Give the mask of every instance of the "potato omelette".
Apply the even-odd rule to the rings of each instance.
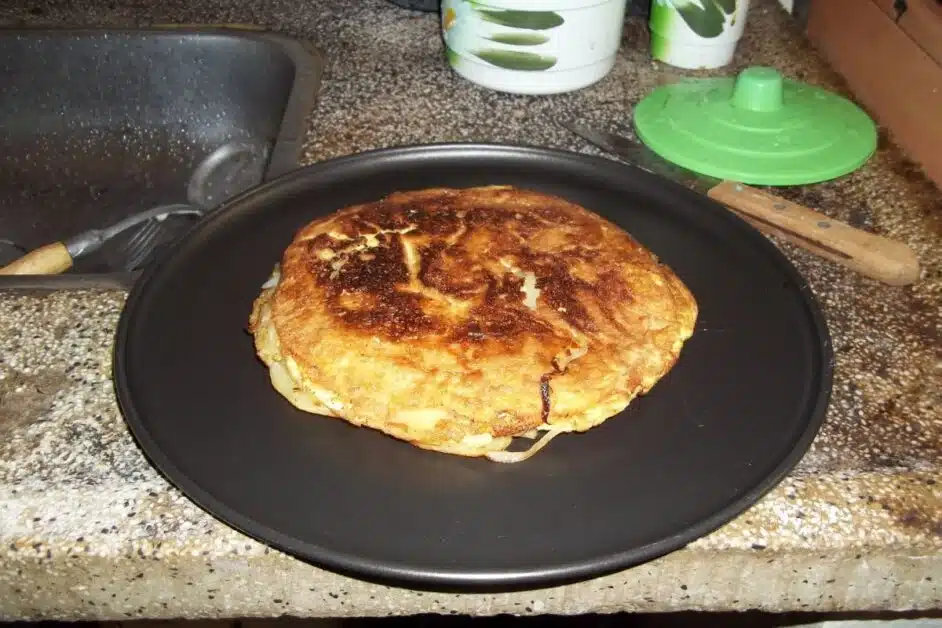
[[[509,186],[442,188],[397,192],[375,201],[348,207],[310,222],[298,232],[255,301],[249,323],[258,357],[267,365],[273,387],[298,409],[372,428],[425,449],[504,462],[524,461],[560,433],[586,431],[622,411],[636,396],[646,393],[671,369],[694,330],[698,309],[694,296],[669,267],[617,225],[561,197]],[[532,439],[523,451],[508,450],[516,436]]]

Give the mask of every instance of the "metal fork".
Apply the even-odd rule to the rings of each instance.
[[[142,224],[131,237],[126,241],[121,250],[122,256],[125,260],[124,266],[125,270],[132,271],[142,264],[153,251],[153,246],[161,230],[161,223],[156,219],[151,219]]]

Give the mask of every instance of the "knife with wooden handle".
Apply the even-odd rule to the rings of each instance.
[[[696,173],[667,161],[642,144],[623,136],[594,130],[573,122],[563,121],[561,125],[596,146],[617,155],[630,164],[690,187],[727,206],[759,230],[788,241],[822,257],[843,265],[871,278],[896,286],[911,284],[920,278],[919,260],[911,248],[900,242],[861,230],[809,208],[744,184],[721,180]]]

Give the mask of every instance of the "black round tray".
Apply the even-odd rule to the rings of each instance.
[[[809,446],[824,416],[831,385],[831,348],[825,322],[807,286],[786,258],[765,238],[718,203],[647,173],[609,160],[553,150],[490,145],[432,145],[376,151],[316,164],[256,189],[219,208],[135,284],[120,322],[115,353],[115,388],[128,425],[148,457],[169,480],[210,513],[251,536],[324,567],[383,582],[440,589],[506,589],[554,584],[621,569],[672,551],[720,526],[754,503],[792,468]],[[670,374],[620,415],[582,435],[562,435],[531,460],[513,466],[428,452],[367,429],[300,412],[275,392],[245,330],[252,302],[296,230],[317,216],[397,190],[437,186],[469,186],[504,183],[560,195],[617,222],[669,264],[694,293],[701,309],[697,329]]]

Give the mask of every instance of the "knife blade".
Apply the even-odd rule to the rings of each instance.
[[[666,160],[655,153],[643,143],[632,140],[625,136],[594,129],[572,121],[560,121],[561,125],[595,146],[620,157],[625,161],[632,165],[657,175],[667,178],[704,193],[721,181],[706,175],[701,175]]]
[[[843,265],[864,275],[891,285],[906,285],[917,281],[920,275],[919,261],[913,250],[904,243],[858,229],[820,212],[742,183],[719,179],[695,172],[667,160],[642,143],[621,135],[595,129],[573,121],[561,120],[559,124],[591,144],[617,156],[629,164],[651,173],[671,180],[703,194],[724,205],[762,232],[781,238],[824,258]]]

